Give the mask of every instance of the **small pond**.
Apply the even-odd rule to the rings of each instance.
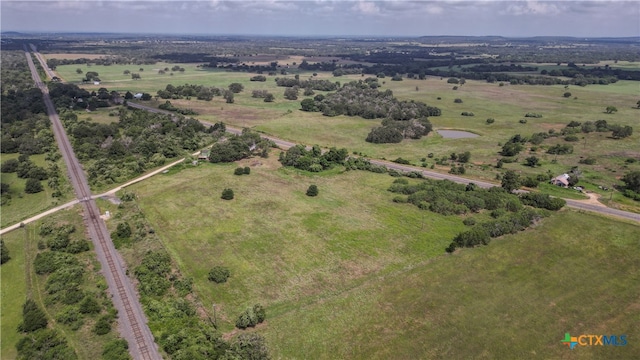
[[[437,130],[438,135],[439,134],[444,138],[456,139],[467,138],[472,138],[480,136],[478,135],[470,132],[457,130]]]

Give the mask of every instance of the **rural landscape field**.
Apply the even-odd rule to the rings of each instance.
[[[21,4],[4,1],[1,46],[1,256],[0,359],[635,359],[640,351],[640,37],[631,21],[640,10],[635,2],[615,3],[597,15],[624,14],[609,30],[584,28],[572,18],[569,34],[550,24],[541,32],[499,27],[522,16],[522,24],[541,24],[560,13],[587,20],[593,10],[577,2],[533,4],[526,2],[470,2],[464,6],[440,2],[332,2],[212,2],[159,2],[104,4],[95,7],[91,31],[45,20],[50,29],[40,31]],[[500,36],[469,36],[480,30],[439,24],[443,11],[462,21],[473,14],[497,19],[483,30]],[[88,5],[54,1],[32,10],[41,15],[76,16]],[[435,36],[443,32],[415,31],[424,22],[412,13],[421,14],[457,36]],[[351,13],[350,24],[314,36],[314,27],[342,20]],[[172,32],[178,25],[156,19],[180,19],[186,30]],[[232,27],[221,30],[227,19],[237,19],[243,30]],[[130,29],[125,21],[135,14],[141,29]],[[380,32],[381,25],[397,31],[396,35]],[[117,13],[121,30],[110,29]]]

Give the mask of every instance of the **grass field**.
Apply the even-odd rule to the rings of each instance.
[[[481,359],[512,359],[516,358],[541,359],[634,359],[640,350],[640,344],[630,341],[626,347],[578,347],[572,351],[560,342],[567,331],[573,336],[581,334],[627,334],[629,339],[637,337],[640,332],[640,310],[635,285],[640,279],[640,269],[635,257],[640,249],[640,230],[637,225],[621,224],[592,215],[565,211],[544,221],[542,225],[518,235],[511,235],[493,242],[487,247],[465,250],[450,256],[442,256],[427,264],[376,279],[354,289],[270,318],[268,326],[262,329],[276,358],[304,358],[311,354],[316,358],[348,358],[377,359],[400,358]]]
[[[199,120],[222,121],[237,127],[248,127],[298,143],[343,147],[376,158],[394,159],[400,156],[415,163],[431,152],[437,157],[447,156],[452,152],[472,151],[471,164],[467,176],[493,181],[498,171],[492,167],[499,157],[500,145],[517,133],[525,136],[554,129],[558,131],[571,121],[583,122],[604,119],[613,124],[636,126],[640,110],[635,107],[640,91],[640,83],[633,81],[621,81],[608,85],[571,86],[567,89],[563,86],[498,85],[479,81],[468,81],[455,92],[445,79],[430,77],[426,80],[408,79],[393,82],[388,78],[379,80],[383,83],[381,90],[391,89],[399,99],[422,101],[442,108],[443,116],[430,118],[435,128],[444,128],[469,130],[482,136],[472,139],[444,139],[434,133],[420,140],[406,140],[399,144],[371,144],[363,141],[372,127],[379,126],[380,121],[344,116],[329,118],[317,113],[306,113],[299,110],[299,101],[289,101],[282,98],[284,88],[276,87],[271,75],[266,82],[249,82],[250,74],[198,68],[193,64],[180,64],[187,70],[183,73],[159,75],[156,70],[173,64],[143,65],[142,80],[133,81],[122,73],[126,69],[136,72],[130,65],[93,66],[83,70],[98,71],[104,83],[98,86],[84,85],[89,89],[105,86],[110,90],[155,93],[170,83],[177,85],[188,83],[226,88],[231,82],[241,82],[246,89],[235,97],[235,104],[227,104],[219,97],[210,102],[194,100],[172,100],[173,104],[181,108],[190,108],[197,111]],[[624,163],[629,158],[640,160],[640,131],[636,131],[631,137],[620,140],[610,139],[610,133],[578,134],[580,141],[573,144],[574,154],[555,157],[546,153],[546,147],[565,142],[562,137],[548,139],[534,151],[529,148],[520,154],[518,162],[505,165],[505,169],[515,170],[524,175],[532,175],[549,172],[554,175],[566,172],[573,166],[579,165],[583,173],[581,185],[612,186],[628,171],[640,169],[640,161],[633,164]],[[266,89],[277,95],[274,103],[266,104],[260,99],[251,98],[251,90]],[[317,77],[343,83],[363,78],[357,75],[334,77],[329,73],[319,73]],[[59,66],[58,71],[66,80],[80,78],[75,72],[77,65]],[[541,167],[533,169],[523,165],[525,157],[534,155],[541,159]],[[529,112],[541,113],[543,117],[538,119],[528,118],[526,125],[518,122]],[[596,166],[580,165],[579,160],[588,156],[597,158]],[[604,110],[609,104],[619,108],[616,114],[605,114]],[[472,111],[476,116],[470,117],[459,115],[464,111]],[[299,76],[303,79],[311,76],[311,72],[301,72]],[[485,119],[495,118],[495,123],[487,126]],[[567,91],[572,93],[571,99],[561,96]],[[462,99],[464,103],[454,104],[456,98]],[[426,161],[430,167],[434,161]]]
[[[292,170],[281,169],[274,156],[270,159],[251,160],[242,164],[253,167],[251,176],[233,176],[234,165],[202,165],[197,168],[186,169],[175,175],[158,176],[130,188],[140,197],[140,207],[184,272],[195,279],[200,296],[209,309],[213,302],[220,304],[225,329],[231,329],[238,313],[254,301],[259,301],[280,313],[298,305],[300,301],[326,296],[326,292],[342,291],[360,282],[410,264],[415,264],[442,253],[454,235],[463,228],[461,219],[417,212],[412,207],[391,202],[393,194],[386,191],[394,178],[365,172],[353,172],[321,176],[308,176]],[[207,273],[214,264],[231,267],[232,279],[227,285],[213,286],[207,281]],[[226,187],[233,188],[236,198],[228,202],[220,199],[220,193]],[[315,198],[306,197],[305,192],[310,183],[320,188],[320,195]]]
[[[9,250],[12,259],[1,267],[2,289],[2,307],[0,352],[2,359],[16,359],[15,345],[21,336],[16,330],[18,325],[22,320],[22,307],[28,292],[45,312],[49,321],[49,326],[59,330],[74,349],[79,359],[96,359],[100,358],[105,343],[116,338],[118,334],[114,331],[102,336],[95,335],[91,330],[99,315],[86,316],[83,324],[77,331],[73,331],[70,327],[56,322],[54,317],[66,306],[60,303],[48,304],[45,287],[46,275],[37,275],[33,270],[33,260],[38,252],[37,244],[40,239],[38,232],[39,226],[44,222],[50,222],[54,224],[68,223],[76,226],[76,232],[72,234],[72,240],[86,238],[82,219],[80,207],[76,207],[61,211],[44,219],[4,235],[3,238]],[[110,301],[104,296],[99,295],[102,291],[100,287],[106,288],[106,283],[100,272],[100,266],[93,251],[89,251],[75,256],[85,265],[85,280],[81,290],[94,294],[99,301]]]
[[[130,187],[138,196],[141,209],[185,275],[193,277],[198,298],[209,313],[215,303],[222,331],[231,331],[237,314],[248,306],[259,302],[267,308],[267,323],[256,330],[265,335],[274,358],[561,358],[575,354],[580,358],[598,358],[613,353],[616,358],[629,358],[639,350],[638,342],[623,348],[580,348],[571,353],[559,342],[566,332],[638,335],[640,316],[634,285],[640,277],[640,271],[635,256],[640,248],[640,227],[567,210],[546,219],[532,230],[495,240],[487,247],[462,250],[449,257],[443,252],[453,235],[464,228],[459,217],[444,217],[391,201],[393,195],[385,190],[394,178],[365,172],[353,172],[312,175],[278,167],[274,153],[270,159],[250,159],[239,164],[253,168],[249,176],[232,175],[237,164],[188,166]],[[218,264],[231,269],[231,279],[221,286],[207,281],[208,270]],[[319,185],[320,195],[312,199],[303,194],[311,183]],[[228,202],[220,199],[222,188],[232,187],[236,198]]]
[[[2,236],[11,258],[8,262],[0,266],[0,334],[1,338],[0,345],[0,357],[3,359],[15,359],[17,356],[17,351],[15,345],[19,340],[21,336],[17,331],[17,327],[22,321],[22,307],[26,298],[27,290],[25,266],[25,240],[26,230],[20,229]]]

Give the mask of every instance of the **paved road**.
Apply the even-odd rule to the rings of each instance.
[[[43,93],[43,97],[52,126],[55,137],[68,170],[70,180],[79,202],[84,206],[84,220],[98,258],[102,266],[102,272],[105,277],[115,307],[118,311],[119,329],[122,336],[129,343],[129,352],[134,359],[152,360],[161,359],[161,357],[150,330],[147,325],[147,321],[132,285],[125,273],[123,263],[115,249],[105,224],[100,217],[100,212],[92,196],[84,173],[74,153],[68,138],[49,95],[47,86],[41,81],[30,54],[25,47],[25,53],[34,81]],[[37,57],[45,69],[44,59],[36,53]],[[31,49],[35,50],[33,44]]]

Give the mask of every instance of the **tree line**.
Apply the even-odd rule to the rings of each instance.
[[[440,109],[418,101],[401,101],[394,97],[392,90],[379,91],[375,88],[378,81],[359,80],[344,84],[338,91],[325,95],[317,95],[312,99],[306,99],[301,102],[302,111],[321,112],[326,116],[336,116],[340,115],[359,116],[368,119],[383,118],[382,126],[373,129],[366,140],[375,143],[386,143],[399,142],[403,139],[408,138],[418,139],[426,135],[433,129],[428,119],[429,116],[438,116],[442,113]]]

